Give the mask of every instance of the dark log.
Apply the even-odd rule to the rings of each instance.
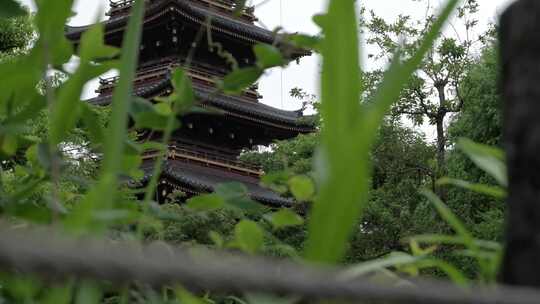
[[[417,281],[399,286],[375,284],[365,277],[355,278],[343,268],[317,268],[309,265],[247,256],[226,254],[199,249],[174,247],[161,242],[145,246],[135,243],[110,242],[101,240],[71,239],[49,230],[11,230],[0,224],[0,271],[41,276],[49,282],[69,278],[85,278],[114,283],[120,286],[133,282],[157,287],[181,285],[189,289],[238,294],[245,292],[301,296],[314,303],[318,300],[349,300],[353,303],[478,304],[537,304],[540,297],[539,290],[518,287],[496,286],[471,286],[464,288],[447,282]]]
[[[501,82],[505,108],[504,129],[504,138],[509,174],[508,214],[506,228],[506,249],[501,278],[504,283],[513,285],[540,286],[540,0],[522,0],[515,3],[505,11],[501,19],[500,28],[501,54],[503,69]]]

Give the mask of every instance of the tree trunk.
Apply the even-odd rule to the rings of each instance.
[[[436,177],[437,179],[446,176],[446,139],[444,125],[444,121],[446,114],[446,110],[445,106],[446,102],[445,89],[445,84],[436,86],[438,92],[439,98],[439,108],[438,113],[436,119],[437,143],[436,152],[437,170]],[[438,187],[437,193],[442,200],[446,202],[446,192],[444,187]]]
[[[506,247],[501,278],[504,283],[516,285],[540,286],[540,118],[540,36],[540,0],[521,0],[512,5],[503,15],[501,21],[501,61],[503,65],[502,88],[505,105],[505,117],[504,142],[507,153],[507,160],[509,171],[508,210],[506,229]]]

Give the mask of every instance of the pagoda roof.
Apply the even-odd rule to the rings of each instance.
[[[215,191],[216,187],[221,184],[233,182],[239,182],[246,186],[250,198],[266,205],[278,207],[289,207],[295,202],[289,198],[285,198],[274,192],[261,186],[257,177],[247,176],[224,170],[217,169],[180,161],[168,159],[164,164],[161,176],[163,178],[172,180],[176,186],[187,190],[196,195]],[[145,172],[144,178],[138,182],[145,183],[152,177],[153,163],[149,161],[144,163],[141,169]]]
[[[309,133],[314,131],[315,129],[310,116],[304,116],[301,111],[290,111],[278,109],[258,102],[243,96],[232,96],[221,93],[215,91],[215,88],[206,87],[194,84],[194,91],[196,98],[200,101],[199,105],[210,110],[215,110],[220,114],[232,116],[279,128],[302,133]],[[148,83],[136,84],[133,94],[135,96],[149,99],[169,94],[172,88],[169,75],[161,80]],[[88,100],[87,101],[95,105],[109,105],[112,99],[112,91]]]
[[[198,5],[192,1],[184,0],[156,0],[147,3],[144,22],[147,23],[161,17],[166,12],[170,12],[175,13],[187,22],[194,23],[198,25],[205,25],[209,17],[212,19],[212,29],[217,32],[253,43],[261,42],[271,44],[280,37],[271,31],[257,26],[249,22],[216,12],[202,6]],[[124,30],[127,24],[130,14],[126,14],[114,15],[102,22],[105,25],[106,33],[111,33]],[[66,36],[73,41],[78,41],[82,33],[88,29],[91,25],[84,26],[66,26]],[[309,54],[309,52],[302,50],[298,50],[300,56]]]

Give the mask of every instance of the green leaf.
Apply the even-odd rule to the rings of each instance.
[[[167,103],[158,103],[153,106],[153,107],[157,114],[167,117],[167,116],[172,115],[172,110],[169,104]]]
[[[82,285],[79,289],[76,296],[75,303],[80,304],[91,304],[98,303],[101,299],[103,295],[101,290],[97,284],[87,281],[80,284]]]
[[[309,177],[305,176],[295,176],[289,180],[288,184],[293,195],[299,201],[308,201],[312,199],[315,193],[315,187],[312,181]]]
[[[192,107],[195,101],[195,96],[191,79],[182,69],[175,69],[172,73],[172,84],[175,89],[174,96],[175,109],[178,109],[177,113],[181,113],[185,112]]]
[[[436,184],[443,185],[451,185],[459,187],[468,190],[478,193],[487,195],[496,198],[500,199],[504,199],[507,195],[506,190],[500,187],[493,186],[482,184],[477,184],[468,182],[463,180],[447,178],[441,178]]]
[[[295,46],[311,50],[320,51],[321,44],[322,42],[320,37],[301,34],[296,34],[289,36],[289,39]]]
[[[12,0],[4,0],[0,1],[0,19],[17,17],[27,15],[28,13],[21,5],[21,4],[16,1]]]
[[[363,198],[368,191],[367,184],[368,173],[367,164],[367,151],[362,148],[363,137],[353,140],[349,138],[351,127],[358,123],[360,109],[360,80],[359,43],[355,0],[330,0],[326,20],[339,20],[339,22],[322,22],[324,39],[322,43],[323,64],[321,82],[321,112],[324,125],[321,134],[321,148],[319,152],[317,173],[320,177],[319,197],[314,202],[308,226],[309,233],[305,253],[307,259],[319,262],[336,262],[344,255],[349,237],[360,214]]]
[[[90,65],[86,63],[81,63],[81,65],[74,75],[60,87],[58,97],[52,107],[49,132],[51,144],[56,145],[63,141],[67,134],[74,128],[82,113],[80,97],[85,84],[90,80],[106,72],[115,67],[115,63],[110,63],[98,65]]]
[[[507,169],[504,160],[505,159],[504,154],[501,150],[474,142],[468,139],[463,138],[458,141],[458,146],[476,165],[494,178],[501,186],[506,187],[508,186]]]
[[[370,164],[369,152],[376,135],[373,131],[377,129],[392,105],[398,99],[400,92],[419,65],[441,31],[444,24],[458,3],[458,0],[449,0],[440,16],[421,42],[417,51],[407,62],[401,63],[400,54],[394,56],[394,61],[387,72],[372,102],[367,106],[360,106],[360,71],[358,44],[355,0],[330,0],[327,15],[318,17],[316,21],[323,29],[324,38],[321,47],[323,58],[323,67],[321,89],[321,112],[324,123],[322,131],[322,145],[317,158],[318,172],[320,185],[318,195],[313,207],[309,223],[309,234],[306,246],[306,257],[311,260],[322,262],[335,262],[342,258],[347,247],[347,241],[355,226],[367,199]],[[351,133],[364,135],[354,140],[349,139]],[[341,22],[328,22],[331,20],[338,20]]]
[[[81,58],[80,64],[76,72],[61,87],[57,99],[53,105],[52,110],[50,124],[50,138],[51,144],[55,145],[61,142],[69,131],[74,128],[83,110],[81,107],[80,97],[85,84],[90,80],[102,74],[117,66],[115,62],[109,62],[97,65],[91,62],[93,59],[104,57],[110,57],[117,53],[116,49],[104,46],[103,25],[99,24],[92,27],[82,35],[80,48]]]
[[[209,237],[217,248],[223,248],[224,244],[225,244],[225,240],[224,240],[222,235],[215,231],[210,231],[208,235]]]
[[[256,202],[250,199],[248,191],[245,185],[241,183],[235,182],[225,183],[216,186],[214,190],[215,194],[221,197],[225,200],[226,207],[231,208],[237,210],[249,212],[255,212],[263,210],[263,206]]]
[[[228,94],[239,94],[250,86],[258,80],[264,71],[257,67],[249,67],[247,68],[237,69],[225,76],[220,86],[223,91]]]
[[[394,252],[383,258],[373,260],[356,265],[350,266],[340,275],[343,279],[350,280],[364,276],[373,272],[381,270],[386,268],[415,263],[426,258],[422,256],[416,257],[405,253],[399,252]]]
[[[225,200],[221,196],[214,194],[207,194],[188,199],[187,204],[188,208],[198,211],[208,211],[222,208],[225,204]]]
[[[100,24],[96,25],[92,26],[89,30],[85,31],[81,37],[80,47],[80,51],[79,53],[81,62],[89,62],[94,60],[103,59],[110,59],[119,54],[119,49],[104,44],[104,26]]]
[[[180,303],[191,304],[208,304],[207,302],[200,298],[194,295],[190,292],[183,288],[176,288],[175,291],[176,296],[177,296],[180,301]]]
[[[468,282],[468,279],[455,267],[443,261],[425,256],[414,256],[401,252],[395,252],[390,254],[386,257],[363,263],[350,267],[341,274],[342,279],[350,280],[358,278],[374,272],[378,272],[391,267],[407,273],[413,273],[417,276],[420,269],[431,268],[439,268],[451,278],[454,283],[464,285]]]
[[[154,105],[150,102],[144,99],[136,97],[131,104],[130,113],[134,120],[136,128],[146,128],[156,130],[166,130],[168,123],[168,115],[163,115],[166,113],[171,114],[172,112],[170,108],[171,107],[164,103],[157,104],[159,105]],[[175,127],[180,125],[178,121],[175,121]]]
[[[239,248],[248,253],[255,254],[260,250],[263,245],[264,241],[264,236],[262,231],[260,227],[255,222],[248,220],[243,220],[235,226],[235,238],[236,244]]]
[[[274,229],[279,229],[294,226],[298,226],[303,224],[304,222],[303,218],[294,212],[289,209],[282,209],[277,212],[270,214],[265,215],[265,217],[272,225]]]
[[[82,120],[88,131],[90,139],[95,145],[99,145],[103,143],[104,137],[104,132],[103,128],[99,122],[99,118],[98,114],[94,111],[90,105],[84,103],[81,105],[82,109]]]
[[[422,235],[417,235],[408,239],[419,243],[434,244],[460,245],[466,245],[466,240],[459,236],[452,235],[430,234],[426,234]],[[476,246],[483,249],[499,251],[502,250],[501,244],[492,241],[478,240],[475,239],[474,242]]]
[[[434,206],[438,212],[441,217],[451,226],[458,235],[464,239],[465,243],[468,247],[474,246],[474,239],[472,235],[461,221],[439,197],[429,190],[423,189],[421,192]]]
[[[76,229],[99,229],[104,227],[99,225],[89,225],[93,219],[93,213],[100,210],[112,209],[117,195],[119,173],[121,173],[127,132],[129,105],[133,94],[133,86],[138,58],[144,10],[144,0],[135,0],[131,10],[131,15],[123,41],[120,63],[120,78],[112,99],[112,110],[109,124],[105,139],[104,152],[104,157],[98,183],[90,191],[79,204],[75,206],[70,215],[66,220],[66,225]],[[58,1],[46,1],[54,3]]]
[[[216,194],[220,195],[221,196],[226,200],[233,199],[241,197],[245,197],[248,195],[248,191],[245,185],[241,183],[237,182],[232,182],[228,183],[225,183],[217,185],[214,190]]]
[[[254,46],[254,50],[257,60],[257,64],[261,69],[265,69],[284,65],[284,61],[281,52],[275,47],[271,45],[267,44],[258,44]]]

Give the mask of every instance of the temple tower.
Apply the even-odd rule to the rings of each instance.
[[[168,153],[158,188],[157,198],[160,202],[173,191],[178,190],[190,196],[213,191],[216,185],[227,182],[241,182],[246,186],[252,198],[262,203],[277,206],[289,205],[291,201],[259,186],[259,178],[263,173],[261,169],[244,163],[237,159],[244,149],[260,145],[266,145],[277,139],[288,139],[314,130],[312,125],[300,111],[285,111],[268,106],[259,102],[260,96],[256,84],[237,96],[229,96],[216,91],[216,82],[232,70],[231,58],[241,67],[255,64],[254,44],[264,43],[282,46],[280,36],[255,25],[254,8],[247,8],[238,13],[233,0],[146,0],[142,42],[140,46],[140,57],[134,87],[134,95],[150,100],[171,94],[170,70],[176,67],[183,67],[191,78],[198,106],[209,111],[193,111],[181,116],[182,127],[175,132],[168,146]],[[120,48],[134,0],[110,1],[109,18],[104,22],[106,43]],[[96,105],[110,105],[113,90],[118,79],[113,77],[100,80],[97,97],[88,101]],[[146,153],[142,168],[146,175],[143,183],[150,178],[157,153]],[[88,26],[67,28],[67,37],[76,44]],[[161,134],[147,130],[137,130],[142,140],[159,140]],[[288,47],[287,56],[293,59],[306,55],[305,51]],[[189,68],[185,65],[188,54],[194,54]]]

